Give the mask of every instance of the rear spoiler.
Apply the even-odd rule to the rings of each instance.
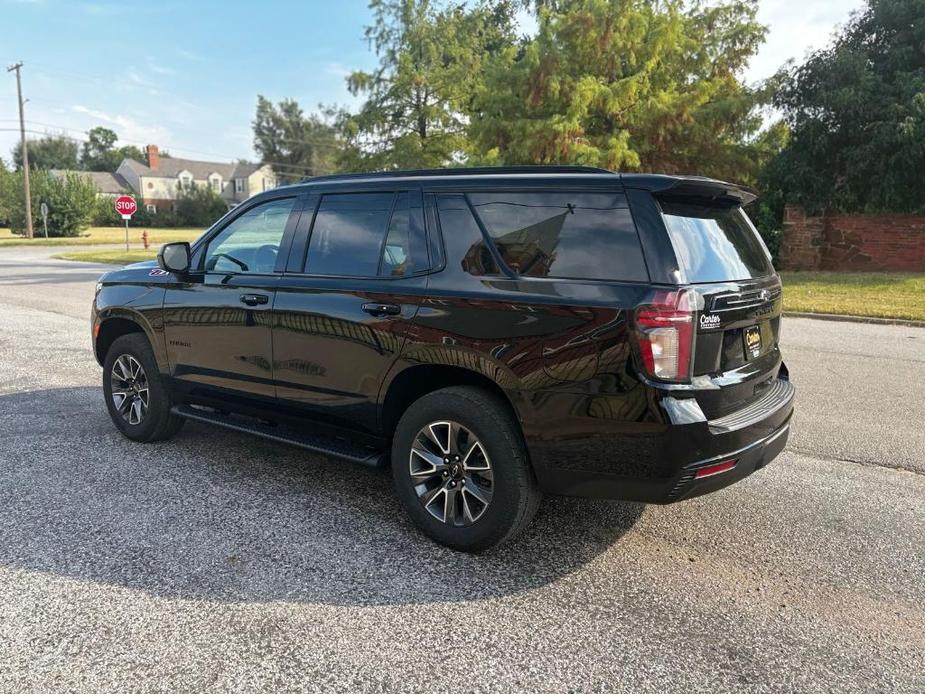
[[[633,175],[622,179],[626,188],[640,188],[650,191],[655,197],[696,201],[702,203],[707,202],[718,206],[733,207],[746,205],[757,198],[757,193],[750,188],[710,178],[691,176],[670,176],[654,174],[650,175]]]

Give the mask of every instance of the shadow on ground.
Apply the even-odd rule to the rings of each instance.
[[[106,415],[99,387],[37,391],[0,396],[0,565],[147,591],[156,595],[226,601],[288,600],[339,605],[451,602],[499,597],[545,585],[580,568],[618,540],[641,517],[642,505],[558,498],[547,499],[533,525],[518,541],[479,557],[456,553],[431,543],[411,526],[393,494],[389,472],[363,468],[224,430],[189,424],[173,442],[136,445],[117,434]]]

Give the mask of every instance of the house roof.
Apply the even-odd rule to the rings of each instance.
[[[116,194],[124,192],[130,189],[130,187],[123,177],[115,173],[107,172],[84,171],[51,169],[50,174],[57,178],[63,178],[68,174],[75,174],[89,180],[98,188],[101,193],[108,194]]]
[[[139,176],[170,178],[176,178],[182,171],[187,171],[193,176],[194,180],[207,180],[210,174],[217,173],[225,180],[247,177],[262,167],[260,164],[211,162],[161,156],[157,169],[152,169],[143,163],[132,159],[125,159],[123,163],[127,165]]]

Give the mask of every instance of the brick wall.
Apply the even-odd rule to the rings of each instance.
[[[788,270],[887,271],[925,271],[925,216],[880,214],[872,215],[852,215],[825,213],[817,216],[809,215],[799,206],[786,206],[784,216],[784,225],[780,256],[782,268]]]

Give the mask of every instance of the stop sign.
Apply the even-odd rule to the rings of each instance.
[[[137,210],[137,205],[133,197],[125,195],[117,197],[114,203],[115,210],[121,215],[123,219],[128,220]]]

